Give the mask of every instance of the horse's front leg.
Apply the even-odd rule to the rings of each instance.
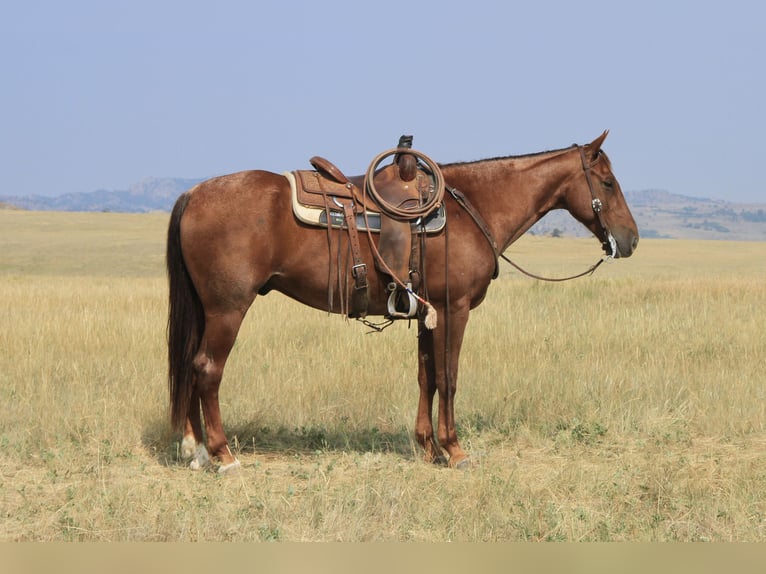
[[[434,356],[434,338],[433,331],[425,328],[421,320],[419,324],[418,347],[418,380],[420,392],[415,429],[416,439],[424,450],[426,462],[447,465],[447,460],[435,439],[432,421],[433,400],[436,392],[436,384]]]
[[[457,383],[459,359],[464,334],[470,308],[468,304],[462,305],[456,302],[452,306],[447,320],[442,319],[445,315],[440,316],[439,326],[435,329],[434,338],[434,359],[436,386],[439,393],[439,404],[438,437],[439,442],[449,455],[449,466],[455,468],[462,468],[470,465],[470,459],[459,443],[456,430],[454,407],[454,402],[457,389]]]

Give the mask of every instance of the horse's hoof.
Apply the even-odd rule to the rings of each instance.
[[[196,440],[192,436],[184,437],[181,443],[180,452],[182,460],[188,460],[194,457],[197,446]]]
[[[454,468],[460,470],[468,470],[473,466],[472,461],[470,457],[464,457],[455,463],[450,465]]]
[[[200,470],[210,465],[211,461],[207,450],[204,446],[200,445],[197,449],[192,460],[189,465],[190,470]]]
[[[446,457],[441,455],[433,458],[432,463],[437,466],[441,466],[444,467],[448,466],[448,461]]]
[[[448,462],[447,458],[443,455],[439,454],[440,455],[435,455],[427,454],[423,459],[425,463],[434,465],[435,466],[441,466],[445,467],[448,466]]]
[[[238,459],[233,459],[235,460],[231,463],[219,466],[218,471],[217,471],[219,475],[232,474],[236,473],[241,469],[241,465]]]

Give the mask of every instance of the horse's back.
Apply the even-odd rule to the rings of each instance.
[[[257,209],[260,203],[270,200],[284,192],[288,183],[284,176],[266,170],[248,170],[225,175],[217,176],[199,183],[187,191],[190,205],[186,208],[198,211],[229,212],[233,207],[249,209]]]
[[[219,237],[264,227],[271,219],[273,214],[282,210],[285,206],[289,207],[289,184],[284,176],[272,172],[260,170],[249,170],[212,178],[198,184],[186,192],[188,199],[182,222],[182,237],[186,236],[209,233]]]

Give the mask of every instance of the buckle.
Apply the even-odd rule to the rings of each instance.
[[[365,263],[361,263],[359,264],[353,265],[351,271],[354,278],[358,277],[360,273],[366,274],[367,269],[367,265]]]

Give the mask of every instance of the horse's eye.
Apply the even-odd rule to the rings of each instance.
[[[602,184],[604,188],[608,190],[612,190],[614,185],[614,184],[613,180],[609,179],[607,179],[602,181]]]

